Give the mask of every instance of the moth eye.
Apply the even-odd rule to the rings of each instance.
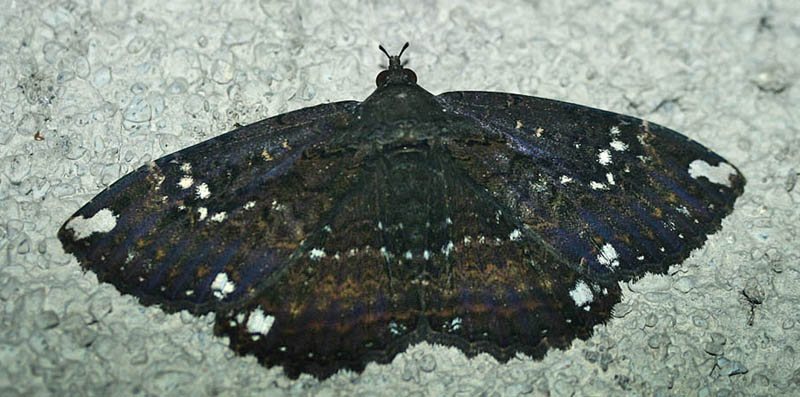
[[[413,83],[416,83],[417,81],[417,77],[414,71],[409,69],[404,69],[405,74],[408,79]]]
[[[387,78],[388,78],[389,72],[388,70],[383,70],[385,71],[380,72],[376,78],[376,84],[379,88],[380,87],[384,84]]]

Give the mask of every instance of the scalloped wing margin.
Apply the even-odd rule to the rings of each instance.
[[[304,209],[295,207],[320,205],[308,200],[301,200],[294,206],[290,205],[299,188],[290,179],[293,165],[309,147],[325,139],[339,126],[347,124],[358,102],[347,101],[321,105],[283,114],[248,125],[150,162],[120,179],[99,194],[67,220],[57,233],[65,250],[76,256],[84,269],[94,271],[100,280],[114,285],[120,292],[135,295],[144,305],[157,304],[167,311],[187,310],[199,314],[238,303],[281,270],[304,236],[304,220],[298,213]]]
[[[604,284],[639,278],[647,272],[664,273],[670,265],[682,262],[692,250],[701,246],[708,235],[718,230],[722,219],[732,211],[735,199],[743,193],[745,178],[736,168],[714,152],[676,132],[641,119],[554,100],[512,94],[484,92],[451,92],[436,96],[441,104],[452,113],[474,120],[490,134],[514,149],[511,156],[498,156],[496,152],[475,147],[467,161],[484,165],[465,169],[492,170],[471,175],[479,184],[487,187],[492,194],[579,271]]]

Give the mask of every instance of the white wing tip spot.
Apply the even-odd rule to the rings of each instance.
[[[734,167],[727,163],[722,161],[717,166],[713,166],[701,159],[698,159],[691,162],[689,166],[688,172],[692,178],[696,179],[703,176],[713,183],[731,187],[730,176],[736,175],[737,173]]]
[[[105,233],[109,232],[115,228],[117,221],[118,215],[114,215],[110,209],[104,208],[97,212],[91,218],[85,218],[82,216],[78,216],[70,220],[65,227],[72,230],[77,241],[88,237],[94,233]]]
[[[590,187],[594,190],[603,190],[608,189],[607,185],[606,184],[595,181],[591,181],[590,183]]]
[[[514,229],[509,235],[509,240],[512,241],[518,241],[521,237],[522,235],[520,230],[518,229]]]
[[[219,272],[216,276],[211,285],[211,289],[214,295],[218,299],[224,299],[229,293],[233,292],[235,288],[235,284],[229,280],[228,275],[224,272]]]
[[[243,207],[243,209],[247,210],[253,208],[255,206],[256,202],[254,201],[248,201]]]
[[[570,177],[566,175],[562,175],[560,178],[560,183],[564,185],[573,181],[573,178]]]
[[[207,208],[203,207],[199,207],[197,211],[199,215],[199,216],[198,220],[200,221],[204,220],[207,216],[208,212]]]

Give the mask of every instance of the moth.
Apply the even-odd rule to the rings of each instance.
[[[387,363],[409,346],[423,341],[457,347],[469,357],[485,352],[503,363],[520,352],[537,360],[553,348],[566,349],[576,338],[589,338],[595,325],[606,323],[621,297],[620,282],[634,280],[647,273],[662,274],[698,248],[732,210],[745,185],[745,177],[725,159],[679,133],[641,119],[554,100],[507,93],[460,91],[434,95],[417,85],[415,73],[400,62],[407,43],[396,57],[381,47],[390,65],[377,76],[375,91],[362,102],[344,101],[305,108],[256,122],[152,161],[116,181],[70,217],[57,233],[66,251],[75,255],[83,268],[146,305],[157,305],[167,312],[215,313],[215,334],[229,339],[231,348],[242,355],[254,355],[264,366],[281,366],[292,379],[304,372],[323,379],[344,368],[359,372],[370,362]]]

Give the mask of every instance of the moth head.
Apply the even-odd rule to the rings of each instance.
[[[417,80],[416,74],[410,69],[404,68],[400,58],[405,50],[410,44],[406,42],[398,55],[394,56],[390,55],[382,45],[379,45],[379,49],[389,58],[389,65],[387,69],[380,72],[376,78],[376,85],[380,87],[386,84],[416,84]]]

